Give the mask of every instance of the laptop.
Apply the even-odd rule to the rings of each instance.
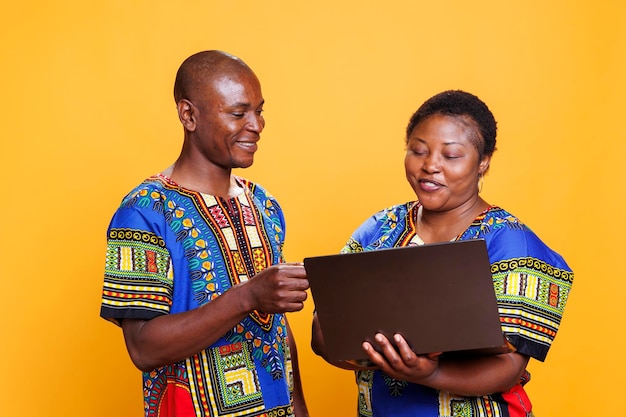
[[[368,359],[361,346],[363,341],[369,341],[377,348],[373,339],[376,333],[383,333],[391,342],[394,333],[401,333],[417,354],[440,352],[447,354],[493,354],[511,351],[511,346],[505,340],[501,327],[485,240],[475,239],[344,254],[338,254],[305,258],[304,263],[328,358],[332,361],[346,360],[361,361]]]

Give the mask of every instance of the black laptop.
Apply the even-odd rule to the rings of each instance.
[[[440,352],[448,354],[492,354],[510,351],[511,347],[505,341],[501,327],[485,241],[476,239],[345,254],[338,254],[305,258],[304,263],[329,360],[365,360],[366,356],[360,344],[366,340],[377,346],[373,339],[376,333],[383,333],[390,341],[396,332],[402,334],[417,354]]]

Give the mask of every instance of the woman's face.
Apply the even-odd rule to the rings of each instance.
[[[479,161],[479,153],[471,138],[481,137],[473,121],[469,123],[462,118],[438,114],[433,114],[419,123],[411,133],[408,139],[405,161],[406,177],[424,208],[433,211],[448,211],[474,202],[478,196],[478,182],[479,174],[484,173],[489,164],[490,156],[485,156]]]

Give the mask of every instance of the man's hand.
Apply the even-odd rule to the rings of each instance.
[[[276,313],[293,312],[301,310],[307,297],[306,291],[309,287],[305,269],[302,263],[284,263],[270,266],[257,274],[248,281],[240,285],[242,289],[246,289],[251,305],[251,310],[257,310],[266,313]]]

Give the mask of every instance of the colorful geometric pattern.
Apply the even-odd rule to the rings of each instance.
[[[260,390],[261,389],[247,343],[237,343],[226,345],[211,349],[211,357],[208,361],[209,367],[209,372],[215,400],[213,414],[220,415],[236,414],[245,411],[253,413],[263,410],[263,400]]]
[[[454,240],[485,239],[490,257],[492,277],[497,299],[503,331],[519,352],[543,361],[557,333],[573,280],[573,273],[562,258],[548,247],[526,226],[515,217],[501,208],[493,206],[484,212],[462,233]],[[530,402],[523,388],[530,376],[526,373],[517,385],[508,392],[484,397],[457,397],[450,393],[437,391],[418,385],[395,380],[379,371],[361,371],[356,373],[359,390],[358,403],[358,416],[391,415],[399,417],[418,415],[427,417],[454,416],[474,417],[479,416],[525,417],[532,415]],[[416,231],[416,222],[419,202],[409,202],[385,209],[371,217],[356,230],[343,249],[342,253],[356,252],[419,244],[423,244]]]
[[[145,414],[147,417],[172,415],[189,416],[195,413],[191,400],[189,384],[188,385],[186,371],[184,367],[177,364],[175,365],[169,365],[149,373],[144,380],[144,404]]]
[[[180,187],[164,176],[158,175],[147,179],[123,200],[110,225],[101,316],[113,321],[128,318],[150,319],[163,314],[177,313],[198,307],[212,300],[233,286],[250,279],[267,267],[283,261],[284,219],[279,205],[264,189],[241,178],[235,178],[246,191],[233,199],[224,199],[199,193]],[[290,410],[292,383],[284,315],[254,311],[216,343],[199,354],[178,364],[185,371],[187,391],[196,416],[263,415],[267,413]],[[161,398],[164,392],[159,391],[170,383],[158,384],[158,378],[169,374],[156,370],[144,375],[145,398]],[[146,401],[148,414],[155,413],[154,401]]]
[[[112,310],[123,311],[134,308],[139,308],[156,313],[168,312],[171,303],[172,281],[172,272],[169,254],[162,239],[152,233],[125,228],[111,228],[109,232],[105,271],[105,278],[102,303]]]
[[[554,268],[542,260],[530,258],[520,258],[492,263],[492,274],[497,297],[499,301],[499,308],[503,330],[507,334],[520,334],[548,348],[556,335],[573,278],[573,273],[558,268]]]

